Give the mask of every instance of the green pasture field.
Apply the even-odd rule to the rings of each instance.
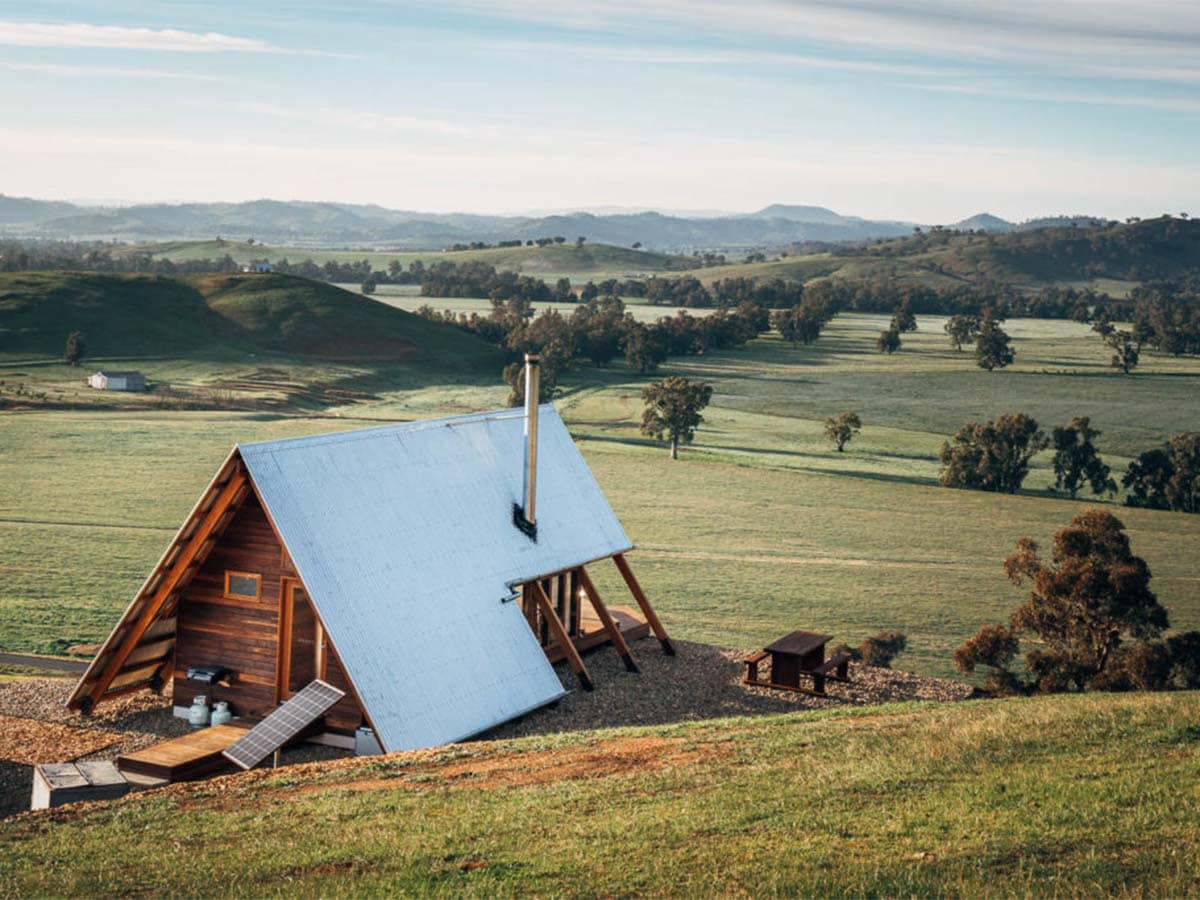
[[[368,259],[376,270],[386,270],[393,260],[407,268],[418,259],[426,265],[441,261],[460,263],[482,261],[500,270],[513,270],[548,278],[570,275],[584,275],[592,278],[625,277],[686,269],[691,263],[687,257],[652,252],[603,244],[587,244],[578,248],[572,243],[542,247],[519,247],[456,251],[408,251],[365,249],[330,249],[278,246],[214,240],[210,241],[185,241],[136,245],[130,248],[154,257],[180,261],[219,259],[227,254],[241,264],[265,258],[273,262],[283,258],[297,263],[309,258],[318,265],[326,262],[351,263]]]
[[[651,379],[618,365],[569,373],[558,407],[636,545],[636,566],[669,628],[680,638],[750,649],[796,626],[820,629],[852,643],[885,628],[908,633],[910,648],[896,664],[920,672],[949,675],[951,651],[985,622],[999,620],[1023,595],[1004,580],[1000,564],[1021,535],[1043,541],[1095,498],[1073,502],[1050,494],[1049,454],[1042,454],[1021,495],[1007,496],[947,489],[937,485],[937,449],[961,423],[1017,410],[1031,413],[1047,428],[1084,413],[1102,430],[1100,449],[1119,477],[1129,457],[1200,421],[1200,362],[1146,354],[1134,376],[1114,374],[1099,338],[1072,322],[1009,321],[1019,359],[1013,368],[990,373],[976,369],[970,353],[950,350],[937,320],[926,316],[894,357],[872,350],[884,317],[849,315],[836,318],[816,345],[796,348],[772,335],[733,351],[670,361],[660,372],[710,380],[717,389],[694,446],[673,464],[664,449],[639,435],[640,389]],[[503,406],[508,388],[483,374],[445,386],[436,381],[388,390],[377,373],[374,400],[325,408],[321,413],[47,410],[0,413],[0,649],[49,651],[103,637],[233,443]],[[1114,507],[1155,574],[1154,585],[1178,629],[1200,627],[1199,516]],[[847,408],[860,412],[865,428],[841,455],[821,436],[822,419]],[[613,599],[624,591],[608,566],[596,569],[600,590]]]
[[[87,804],[0,823],[0,894],[7,896],[241,895],[268,896],[806,896],[835,897],[953,896],[1186,897],[1200,889],[1200,836],[1194,813],[1200,802],[1200,705],[1195,692],[1152,695],[1086,695],[850,709],[455,745],[435,751],[261,771],[140,794],[113,803]]]

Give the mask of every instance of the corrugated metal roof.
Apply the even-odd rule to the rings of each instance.
[[[632,549],[630,542],[552,404],[539,410],[538,541],[531,541],[512,524],[512,504],[521,500],[524,451],[524,414],[514,410],[240,446],[242,457],[385,748],[390,751],[432,746],[468,737],[558,698],[564,691],[516,602],[501,603],[510,585]]]

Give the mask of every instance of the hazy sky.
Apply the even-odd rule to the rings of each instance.
[[[824,205],[849,214],[945,223],[984,210],[1010,218],[1075,212],[1118,216],[1200,211],[1200,5],[1196,0],[790,0],[441,0],[437,2],[208,0],[204,3],[49,0],[0,0],[0,193],[57,198],[118,198],[131,201],[302,199],[374,202],[397,208],[499,212],[583,206],[754,209],[775,201]]]

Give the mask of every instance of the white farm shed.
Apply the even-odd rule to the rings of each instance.
[[[135,371],[124,371],[102,370],[88,377],[88,383],[92,388],[115,391],[146,391],[146,379],[142,373]]]

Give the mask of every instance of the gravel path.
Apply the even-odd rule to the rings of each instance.
[[[768,714],[850,705],[859,706],[906,700],[953,701],[965,699],[973,693],[971,685],[894,670],[851,664],[850,683],[828,682],[826,698],[742,685],[743,659],[749,652],[686,642],[673,642],[678,655],[666,657],[653,639],[643,639],[630,646],[641,672],[628,673],[612,648],[600,647],[584,656],[596,688],[584,693],[565,662],[554,667],[568,693],[555,706],[543,708],[480,736],[483,740],[611,727],[661,724],[739,715]],[[87,719],[63,707],[73,684],[69,679],[47,678],[0,683],[0,715],[108,733],[117,741],[80,759],[108,759],[189,732],[188,722],[175,718],[164,699],[146,692],[106,703]],[[27,809],[32,785],[32,766],[0,758],[0,817]],[[288,764],[345,756],[348,752],[315,745],[303,745],[284,752]],[[25,755],[53,752],[55,748],[32,748]],[[760,665],[761,676],[769,675],[769,664]],[[87,746],[87,735],[78,735],[80,746]]]
[[[595,686],[593,692],[583,692],[566,662],[554,666],[565,688],[571,692],[554,707],[543,708],[488,732],[483,738],[494,739],[611,727],[662,724],[740,715],[769,714],[852,705],[859,706],[913,700],[946,702],[966,699],[975,691],[971,685],[889,669],[850,664],[849,683],[827,681],[828,698],[743,685],[743,659],[753,651],[724,649],[702,644],[674,641],[675,657],[666,656],[652,638],[634,642],[630,648],[641,672],[629,673],[611,647],[599,647],[583,657]],[[759,666],[760,677],[769,677],[769,661]]]

